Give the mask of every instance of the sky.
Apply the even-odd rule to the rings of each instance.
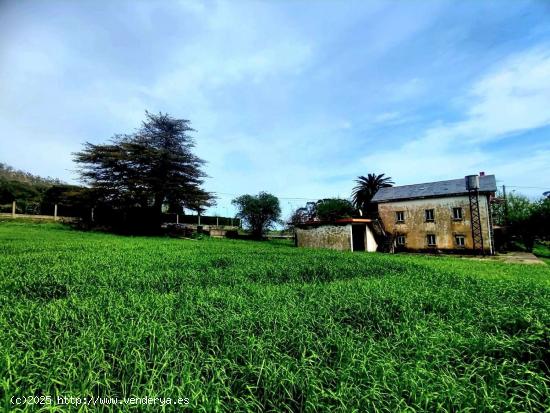
[[[218,204],[208,212],[228,217],[236,212],[230,202],[237,195],[267,191],[279,197],[284,215],[308,201],[330,197],[349,198],[356,176],[383,172],[400,185],[459,178],[482,171],[496,175],[498,184],[535,198],[550,189],[550,1],[308,1],[304,0],[260,1],[62,1],[0,0],[0,161],[35,174],[79,183],[72,156],[85,142],[104,143],[117,133],[130,133],[140,126],[146,110],[191,120],[198,155],[207,161],[205,189],[218,194]]]

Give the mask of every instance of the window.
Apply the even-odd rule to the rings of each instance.
[[[403,235],[398,235],[396,238],[396,244],[399,246],[404,246],[406,242],[406,237]]]
[[[457,207],[453,208],[453,219],[456,220],[462,220],[463,218],[463,212],[461,207]]]
[[[425,213],[426,222],[433,222],[434,220],[434,210],[432,209],[427,209],[426,208]]]
[[[428,234],[427,237],[427,242],[428,246],[436,246],[436,238],[435,234]]]
[[[463,235],[455,235],[455,243],[457,247],[464,247],[465,245],[465,236]]]
[[[396,221],[397,223],[401,223],[404,222],[404,211],[397,211],[396,214]]]

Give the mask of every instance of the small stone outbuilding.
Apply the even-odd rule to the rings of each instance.
[[[371,219],[351,218],[343,218],[332,222],[314,221],[307,222],[298,226],[295,233],[295,243],[297,247],[318,248],[325,248],[343,251],[362,251],[375,252],[377,249],[377,243],[369,226]]]

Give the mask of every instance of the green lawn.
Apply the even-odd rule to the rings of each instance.
[[[188,409],[195,411],[473,411],[545,411],[550,404],[550,266],[495,263],[455,258],[355,253],[297,249],[284,242],[261,243],[225,240],[185,240],[118,236],[74,231],[55,224],[4,223],[0,223],[0,403],[3,410],[31,409],[30,405],[12,405],[11,396],[138,397],[189,398]],[[102,406],[105,411],[143,411],[145,406]],[[165,411],[182,411],[180,406],[164,406]],[[81,411],[96,411],[96,406],[80,406]],[[148,410],[160,411],[158,404]]]

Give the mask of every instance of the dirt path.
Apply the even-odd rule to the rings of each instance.
[[[500,253],[495,256],[489,257],[484,258],[486,259],[490,259],[498,261],[512,263],[531,264],[538,265],[542,264],[543,265],[547,265],[544,261],[535,256],[534,254],[526,252],[509,252],[505,253]]]

